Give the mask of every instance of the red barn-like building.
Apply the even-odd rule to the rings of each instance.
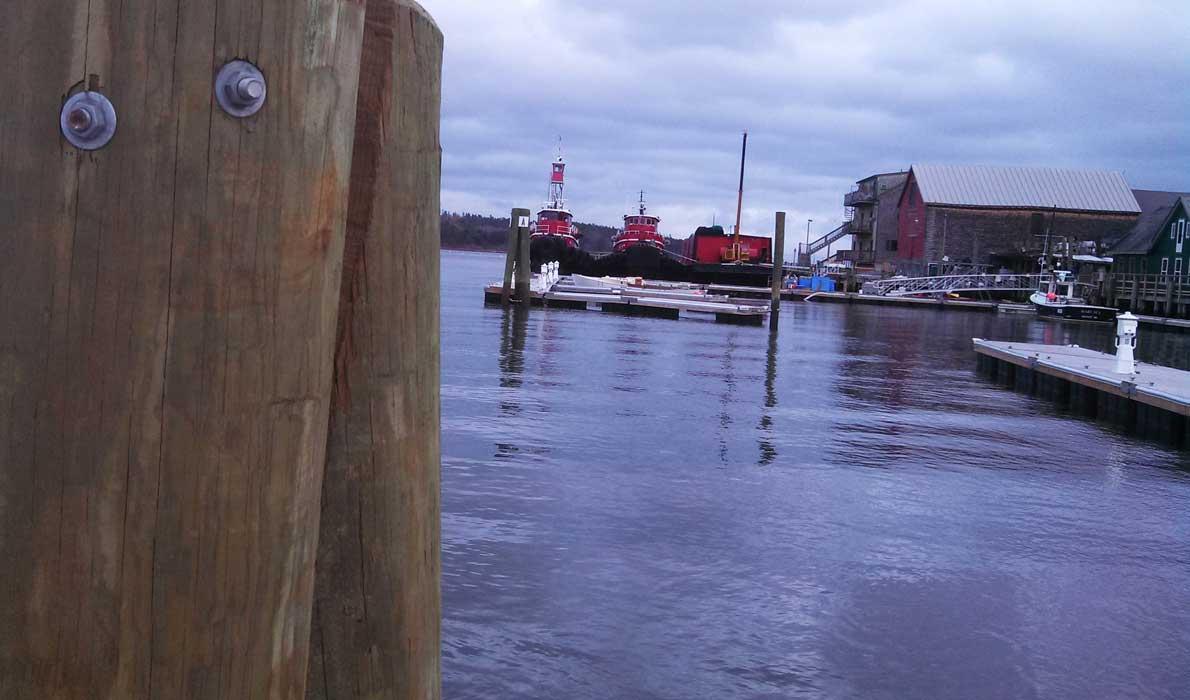
[[[1000,266],[1024,272],[1033,270],[1043,246],[1044,233],[1073,240],[1112,244],[1135,224],[1141,208],[1120,172],[1047,168],[915,165],[911,168],[898,204],[897,258],[902,271],[909,272],[943,260]]]

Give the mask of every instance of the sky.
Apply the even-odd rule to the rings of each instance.
[[[1190,1],[953,0],[826,2],[790,0],[421,0],[445,34],[442,125],[444,210],[507,216],[511,207],[539,208],[545,199],[549,166],[560,138],[567,164],[567,199],[577,221],[617,226],[642,189],[665,234],[683,238],[701,224],[734,222],[742,131],[750,132],[742,231],[771,234],[775,211],[788,211],[790,231],[824,233],[843,220],[842,196],[866,175],[905,169],[915,163],[1070,167],[1121,170],[1133,188],[1190,190]]]

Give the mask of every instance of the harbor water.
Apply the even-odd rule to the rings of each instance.
[[[656,698],[1190,698],[1190,455],[1128,436],[1115,427],[1062,413],[1049,403],[996,386],[976,373],[971,337],[1111,348],[1112,328],[1042,322],[1030,316],[818,303],[785,303],[778,330],[538,308],[525,315],[483,305],[482,286],[502,275],[502,255],[443,252],[442,315],[444,694],[447,698],[637,699]],[[1190,336],[1142,328],[1137,359],[1190,369]]]

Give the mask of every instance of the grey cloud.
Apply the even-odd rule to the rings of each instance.
[[[1044,1],[857,3],[768,1],[706,2],[555,1],[517,0],[494,2],[426,2],[446,34],[444,101],[444,207],[500,213],[513,206],[537,206],[543,195],[549,157],[560,134],[570,163],[569,193],[578,219],[613,225],[637,189],[645,188],[670,233],[681,236],[716,213],[733,215],[740,130],[751,131],[746,229],[768,231],[773,210],[785,209],[796,219],[814,217],[816,230],[842,218],[841,196],[855,179],[915,162],[1048,165],[1124,169],[1134,187],[1189,188],[1186,84],[1190,84],[1190,52],[1185,37],[1190,11],[1182,2],[1096,4],[1063,0]]]

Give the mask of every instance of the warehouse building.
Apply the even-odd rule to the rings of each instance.
[[[1087,247],[1101,252],[1124,237],[1137,221],[1142,209],[1120,172],[1097,170],[1075,170],[1051,168],[917,165],[911,167],[898,201],[896,250],[891,264],[902,274],[926,274],[946,264],[965,263],[1024,272],[1035,270],[1047,236],[1088,243]]]
[[[844,196],[844,206],[850,210],[849,231],[853,237],[851,251],[842,251],[843,255],[857,268],[873,268],[896,256],[896,216],[897,204],[908,173],[901,171],[873,175],[858,181],[855,189]]]

